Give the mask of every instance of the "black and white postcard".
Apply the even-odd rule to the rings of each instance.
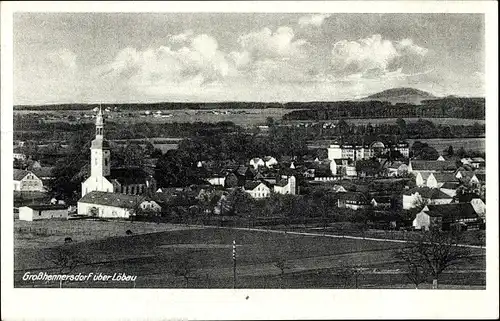
[[[497,4],[491,1],[425,1],[419,2],[301,1],[295,2],[89,2],[2,3],[2,291],[2,319],[166,319],[449,318],[498,318],[498,179]]]

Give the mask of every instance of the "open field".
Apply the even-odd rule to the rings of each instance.
[[[231,122],[244,127],[265,124],[267,117],[272,117],[276,120],[281,119],[283,115],[291,111],[279,108],[267,108],[265,109],[235,109],[213,110],[192,110],[188,109],[176,110],[162,110],[163,115],[172,115],[167,117],[161,117],[145,116],[143,111],[134,111],[112,112],[106,113],[109,117],[106,121],[119,122],[124,125],[128,124],[141,122],[162,123],[204,122],[213,123],[225,121]],[[38,114],[43,116],[52,114],[58,117],[63,117],[63,119],[55,119],[50,121],[63,121],[70,122],[64,118],[71,115],[79,118],[81,113],[90,115],[95,114],[91,111],[88,110],[84,111],[15,111],[14,114]],[[95,120],[91,118],[82,118],[79,122],[94,122]],[[75,121],[70,123],[76,123]]]
[[[346,286],[345,281],[338,278],[335,273],[339,267],[354,266],[362,268],[363,274],[363,287],[406,287],[407,283],[393,253],[404,244],[392,242],[381,242],[358,239],[348,239],[259,231],[251,231],[243,229],[205,228],[201,229],[181,229],[148,234],[111,237],[105,239],[91,240],[65,246],[85,260],[85,264],[76,268],[71,274],[102,273],[110,276],[116,273],[124,273],[137,276],[136,282],[75,282],[66,284],[67,287],[156,287],[167,288],[186,287],[186,280],[174,271],[177,266],[191,266],[187,287],[204,288],[232,288],[233,277],[232,262],[232,241],[237,240],[237,288],[337,288]],[[15,284],[19,287],[43,286],[50,287],[59,285],[54,283],[40,284],[22,281],[22,275],[28,271],[35,274],[44,271],[54,273],[54,266],[47,261],[47,256],[53,249],[17,246],[15,250]],[[443,274],[442,283],[447,284],[474,286],[484,286],[484,250],[474,249],[475,262],[457,266],[454,273]],[[285,260],[287,268],[285,275],[280,275],[281,271],[274,264],[281,259]]]

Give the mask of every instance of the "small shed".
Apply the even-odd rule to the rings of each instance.
[[[19,208],[19,220],[30,221],[40,220],[45,219],[56,219],[54,218],[63,219],[68,219],[68,206],[60,204],[40,204],[38,205],[30,205],[24,206]]]

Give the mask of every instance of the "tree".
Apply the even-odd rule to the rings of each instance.
[[[196,261],[194,260],[192,250],[187,252],[179,252],[174,254],[171,261],[171,273],[178,277],[183,277],[185,281],[185,288],[189,287],[189,280],[194,277],[195,277],[195,273],[197,269]]]
[[[78,267],[87,264],[88,260],[86,256],[77,247],[70,245],[64,245],[64,246],[53,248],[48,250],[44,255],[46,260],[50,262],[54,265],[57,270],[59,274],[68,274]],[[62,287],[63,282],[61,279],[60,283],[60,287]]]
[[[412,266],[419,267],[424,270],[428,270],[433,279],[433,288],[437,290],[439,277],[446,269],[461,262],[470,260],[470,250],[459,244],[460,234],[456,232],[441,232],[437,230],[432,230],[422,234],[417,241],[409,245],[405,250],[407,257],[406,262],[410,262]]]
[[[285,258],[281,257],[277,259],[277,261],[273,265],[279,269],[280,269],[280,274],[281,284],[283,288],[283,280],[285,272],[285,270],[289,269],[290,268]]]
[[[453,156],[454,154],[454,150],[452,145],[450,145],[447,150],[446,154],[449,156]]]
[[[410,246],[402,249],[396,253],[396,257],[402,260],[404,264],[404,274],[407,279],[414,284],[416,289],[418,289],[419,285],[426,281],[429,275],[429,272],[426,265],[421,261],[415,260],[415,255],[413,252],[415,251],[415,247]]]

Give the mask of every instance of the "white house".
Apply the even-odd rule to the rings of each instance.
[[[265,165],[266,167],[271,168],[275,165],[279,164],[278,163],[276,159],[274,157],[270,156],[266,156],[264,159]]]
[[[260,181],[249,181],[245,183],[243,190],[246,192],[252,197],[256,199],[266,198],[270,196],[271,192],[270,188],[267,185]]]
[[[221,176],[223,175],[219,176],[214,176],[207,178],[207,180],[211,185],[218,186],[225,186],[225,176]]]
[[[47,219],[57,219],[55,218],[64,219],[68,219],[68,206],[62,205],[42,204],[44,205],[30,205],[24,206],[19,208],[19,220],[27,221],[31,221]]]
[[[43,185],[43,181],[32,172],[24,170],[14,169],[14,177],[13,187],[14,191],[31,191],[44,192],[45,190]]]
[[[249,163],[249,164],[251,164],[249,165],[254,167],[254,169],[256,169],[260,166],[265,166],[265,161],[260,158],[252,158]]]
[[[295,176],[289,176],[291,177],[283,176],[282,176],[281,180],[278,181],[274,187],[274,192],[278,193],[279,194],[287,194],[294,195],[297,193],[296,188],[296,180]]]
[[[149,200],[142,196],[98,191],[92,191],[83,196],[78,202],[78,214],[85,215],[108,218],[128,218],[140,209],[145,210],[158,211],[162,209],[155,201]]]

